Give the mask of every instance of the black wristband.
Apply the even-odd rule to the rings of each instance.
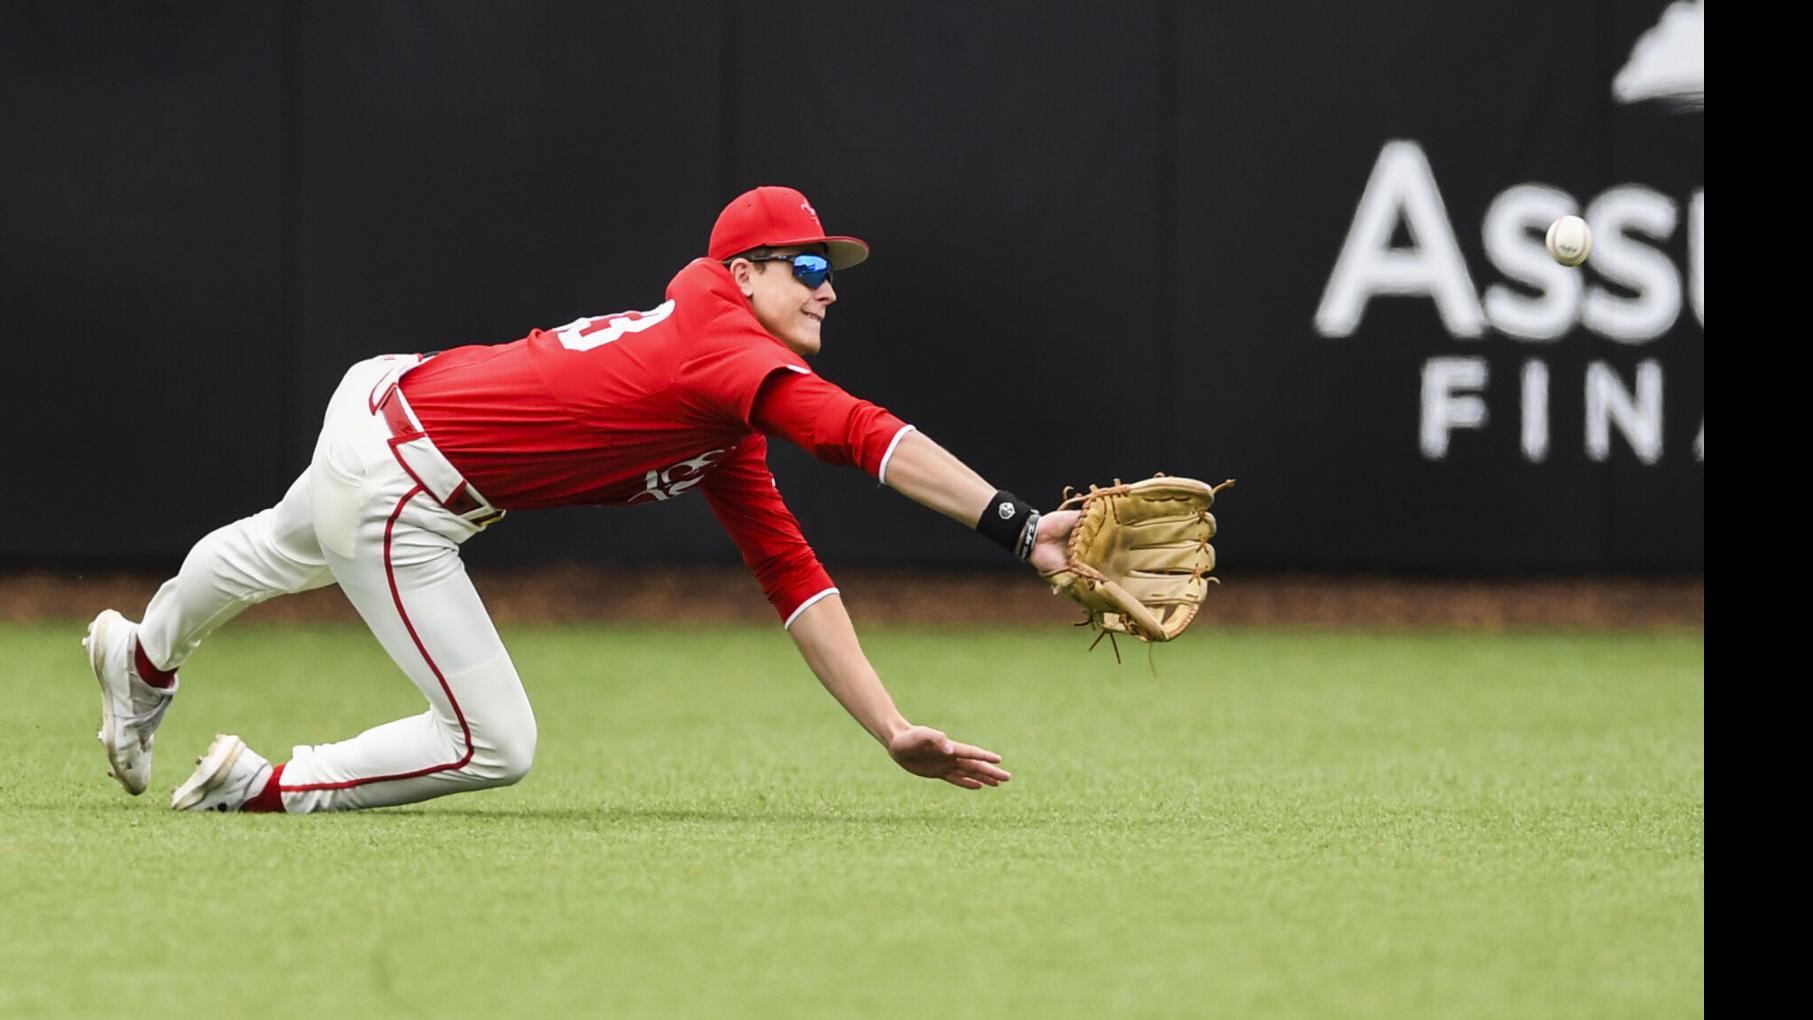
[[[1011,493],[1000,489],[992,497],[975,526],[975,530],[1004,548],[1021,560],[1027,559],[1035,542],[1040,513]]]

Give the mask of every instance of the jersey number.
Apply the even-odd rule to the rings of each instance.
[[[670,300],[651,310],[640,312],[628,312],[595,318],[580,318],[556,331],[556,335],[563,346],[571,350],[583,352],[608,344],[629,333],[639,333],[664,321],[675,310],[675,302]]]

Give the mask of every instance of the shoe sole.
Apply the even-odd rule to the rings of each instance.
[[[202,758],[198,759],[196,770],[188,780],[174,791],[171,804],[172,809],[182,811],[194,809],[225,779],[239,756],[248,748],[245,742],[236,736],[221,734],[216,737]]]
[[[97,736],[102,743],[109,762],[109,772],[130,795],[137,796],[143,793],[148,786],[148,775],[145,783],[135,787],[122,760],[120,747],[109,740],[109,734],[116,732],[112,708],[113,697],[104,673],[101,658],[106,644],[105,637],[108,629],[124,619],[117,611],[107,610],[97,616],[91,623],[83,643],[90,659],[92,670],[101,690],[102,712],[102,727]]]

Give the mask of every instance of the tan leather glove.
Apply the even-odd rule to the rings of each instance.
[[[1169,641],[1180,635],[1193,620],[1205,596],[1216,556],[1209,540],[1216,535],[1216,518],[1209,512],[1216,494],[1234,480],[1212,487],[1200,480],[1159,475],[1129,484],[1120,483],[1067,496],[1058,510],[1076,509],[1082,513],[1069,537],[1067,565],[1043,574],[1055,592],[1065,594],[1082,606],[1092,625],[1104,632],[1122,632],[1146,641]]]

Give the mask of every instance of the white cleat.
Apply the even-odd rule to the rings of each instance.
[[[237,812],[263,789],[273,770],[269,762],[248,747],[242,739],[234,735],[218,734],[212,742],[189,779],[173,792],[171,807],[175,810]]]
[[[102,723],[98,736],[106,751],[111,773],[131,795],[141,794],[148,786],[152,765],[153,737],[179,685],[164,689],[152,687],[137,676],[133,664],[137,625],[110,608],[96,616],[83,641],[102,695]]]

